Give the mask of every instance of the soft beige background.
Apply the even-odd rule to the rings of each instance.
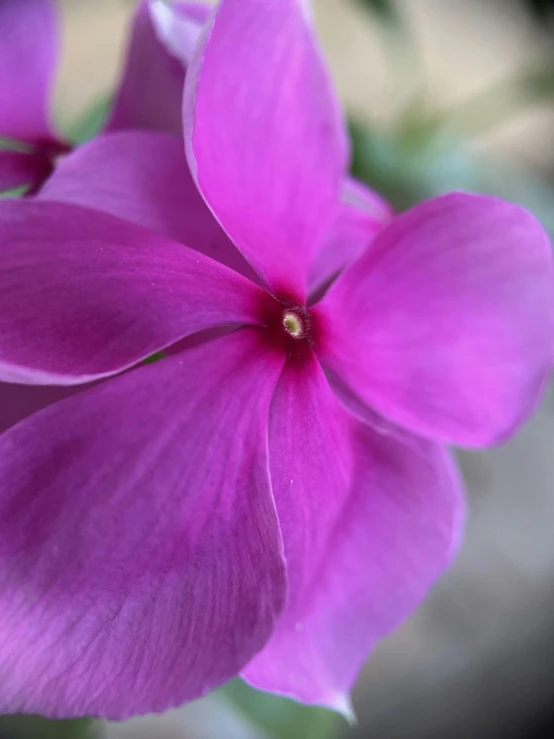
[[[449,106],[528,65],[552,52],[551,44],[538,38],[526,15],[511,0],[398,0],[410,20],[422,59],[422,68],[410,67],[410,74],[391,75],[390,44],[367,20],[367,15],[354,0],[314,0],[316,21],[342,100],[350,111],[361,113],[370,120],[385,124],[393,112],[415,92],[422,92],[439,106]],[[108,90],[117,80],[118,66],[124,52],[124,41],[128,19],[135,4],[134,0],[60,0],[64,10],[64,57],[56,97],[58,113],[66,118],[76,117],[95,96]],[[512,160],[526,159],[542,167],[554,161],[552,137],[554,113],[552,109],[528,111],[479,144],[484,149],[492,148]]]
[[[519,438],[504,447],[485,454],[463,455],[464,471],[472,495],[468,534],[460,560],[410,622],[378,648],[355,692],[354,701],[362,726],[351,735],[381,739],[403,737],[427,739],[455,737],[508,739],[517,736],[519,722],[538,715],[549,699],[554,681],[554,535],[554,419],[552,398]],[[390,60],[390,43],[367,22],[367,17],[349,0],[315,0],[316,20],[344,105],[383,126],[417,90],[440,106],[449,106],[547,54],[525,16],[506,0],[405,0],[401,2],[411,20],[423,62],[401,75]],[[64,59],[56,96],[58,113],[67,121],[76,118],[97,95],[113,86],[122,55],[126,25],[134,3],[123,0],[64,0]],[[196,739],[255,739],[261,735],[207,703],[159,719],[141,719],[111,728],[113,738],[176,739],[187,736]],[[518,117],[492,135],[475,142],[478,149],[514,163],[522,161],[543,168],[554,165],[552,110],[533,110]]]

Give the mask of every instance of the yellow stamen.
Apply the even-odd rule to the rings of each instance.
[[[304,330],[303,323],[301,319],[296,313],[292,312],[287,312],[283,315],[283,319],[282,321],[284,329],[292,336],[295,338],[299,338],[303,336]]]

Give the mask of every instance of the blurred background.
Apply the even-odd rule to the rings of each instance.
[[[413,617],[374,651],[352,697],[359,724],[353,728],[325,711],[297,707],[289,702],[255,693],[238,683],[176,712],[98,727],[99,735],[113,739],[398,739],[493,739],[554,738],[554,393],[550,394],[536,417],[516,440],[486,453],[459,454],[471,499],[466,542],[459,560]],[[399,210],[433,194],[455,189],[493,193],[528,206],[554,232],[554,0],[314,0],[316,22],[339,92],[351,119],[354,173],[383,192]],[[61,0],[64,17],[64,57],[56,93],[57,120],[68,130],[115,85],[133,5],[132,0]],[[83,725],[51,725],[31,719],[0,719],[0,739],[27,737],[59,739],[80,734]]]

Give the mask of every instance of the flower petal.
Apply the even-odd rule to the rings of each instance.
[[[316,292],[327,284],[348,264],[360,256],[382,226],[392,215],[389,207],[378,195],[351,178],[346,177],[342,186],[340,207],[335,219],[310,270],[310,292]]]
[[[54,139],[48,116],[49,96],[57,61],[58,48],[57,17],[55,3],[51,0],[3,0],[0,4],[0,27],[2,31],[2,51],[0,55],[0,136],[38,143]]]
[[[0,524],[4,533],[0,544],[0,655],[1,713],[23,712],[58,717],[98,715],[120,720],[136,713],[165,710],[196,697],[235,675],[266,642],[284,602],[285,578],[280,536],[268,474],[267,421],[269,403],[283,361],[264,351],[255,331],[243,330],[196,349],[131,372],[48,408],[0,436]]]
[[[0,193],[6,191],[28,185],[32,185],[40,182],[47,177],[52,167],[49,158],[40,153],[29,153],[13,150],[0,150]]]
[[[172,133],[182,135],[182,105],[183,89],[186,70],[186,55],[190,54],[205,22],[209,16],[210,8],[196,3],[181,3],[173,7],[163,2],[150,2],[143,1],[138,8],[134,19],[126,62],[115,103],[106,130],[111,131],[126,129],[145,129]]]
[[[456,548],[463,519],[463,497],[456,469],[443,448],[412,436],[406,442],[378,433],[346,412],[334,396],[316,361],[301,373],[288,364],[277,387],[270,418],[270,469],[285,548],[289,581],[289,601],[276,630],[264,650],[243,670],[243,676],[256,687],[345,711],[348,693],[375,642],[395,628],[416,606],[449,563]]]
[[[145,227],[199,251],[253,279],[258,279],[250,266],[230,241],[202,199],[188,169],[181,138],[165,134],[142,131],[125,131],[99,137],[80,147],[62,160],[39,194],[40,199],[74,204],[98,209]]]
[[[347,176],[343,183],[341,196],[341,200],[352,207],[364,212],[378,222],[383,223],[391,218],[393,211],[390,205],[376,191],[369,189],[366,185],[352,177]]]
[[[56,402],[77,392],[82,387],[18,385],[0,382],[0,434],[6,430],[30,415]]]
[[[296,0],[284,0],[278,3],[261,3],[257,0],[222,0],[204,44],[199,44],[188,73],[185,85],[184,118],[185,140],[191,169],[208,204],[233,241],[273,290],[287,288],[296,292],[299,299],[305,295],[309,268],[335,213],[340,181],[345,171],[347,156],[346,134],[339,107],[301,4]]]
[[[200,38],[202,30],[212,14],[213,8],[203,3],[193,2],[179,2],[169,5],[163,0],[150,0],[150,11],[152,23],[156,34],[160,42],[168,52],[181,61],[185,72],[190,63],[197,43]]]
[[[315,312],[326,325],[327,334],[321,348],[322,361],[349,385],[358,396],[384,416],[417,433],[459,445],[479,446],[503,440],[530,414],[551,370],[554,353],[554,270],[548,236],[532,216],[520,208],[492,198],[453,193],[425,203],[400,216],[382,230],[369,249],[332,287]]]
[[[78,384],[119,372],[184,337],[204,329],[224,324],[259,323],[259,302],[262,291],[244,278],[201,254],[133,225],[99,212],[63,204],[40,202],[28,200],[0,200],[0,381],[38,384]]]

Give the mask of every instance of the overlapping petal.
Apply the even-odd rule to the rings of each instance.
[[[262,3],[257,0],[222,0],[204,43],[198,46],[185,81],[184,121],[185,139],[190,165],[204,198],[234,243],[275,291],[287,285],[301,299],[305,296],[310,265],[335,215],[340,183],[346,167],[347,153],[346,133],[337,102],[302,6],[297,0],[284,0],[278,3]]]
[[[151,2],[143,1],[136,10],[126,61],[114,106],[106,130],[111,131],[126,129],[142,129],[182,134],[182,105],[183,89],[188,57],[191,53],[200,31],[210,12],[210,7],[196,3],[182,3],[172,6],[158,0]]]
[[[257,322],[261,290],[241,276],[197,252],[112,216],[75,206],[28,200],[2,200],[0,206],[0,380],[36,384],[77,384],[119,372],[184,337],[213,326]]]
[[[44,179],[51,170],[51,164],[49,158],[39,153],[29,153],[13,150],[0,150],[0,193],[13,189],[31,185]]]
[[[0,27],[2,34],[2,46],[0,56],[0,136],[36,143],[47,142],[54,138],[49,118],[49,97],[56,65],[58,48],[57,15],[54,0],[1,0],[0,5]]]
[[[0,434],[6,430],[30,415],[81,390],[81,386],[43,386],[24,385],[0,382]]]
[[[554,271],[549,238],[532,216],[520,208],[489,197],[452,194],[425,203],[397,218],[380,232],[369,250],[336,281],[316,311],[328,331],[320,348],[324,364],[341,377],[362,400],[395,422],[425,436],[456,444],[479,446],[503,440],[531,413],[552,367],[554,336]]]
[[[289,601],[275,632],[265,648],[242,673],[256,687],[345,711],[347,696],[366,657],[376,641],[391,631],[414,609],[450,561],[458,541],[463,518],[463,495],[453,462],[442,448],[415,437],[398,438],[378,432],[351,416],[335,398],[316,360],[309,366],[287,365],[277,387],[270,418],[270,468],[285,548],[289,581]]]
[[[262,350],[256,333],[245,328],[219,340],[131,372],[42,411],[0,436],[0,523],[3,533],[0,545],[0,710],[63,717],[99,715],[120,719],[136,713],[164,710],[196,697],[235,675],[266,641],[284,602],[285,575],[281,541],[268,472],[267,427],[268,406],[283,360]]]
[[[205,3],[193,2],[177,2],[169,5],[163,0],[151,0],[150,9],[153,26],[160,42],[171,54],[180,60],[186,73],[190,63],[197,43],[205,26],[213,12],[213,7]]]
[[[380,195],[376,191],[369,189],[366,185],[352,177],[348,176],[344,180],[341,196],[342,201],[364,212],[369,216],[382,223],[389,219],[393,213],[392,208],[388,202]]]
[[[257,279],[254,271],[230,241],[202,199],[190,174],[184,153],[182,139],[171,135],[144,131],[125,131],[98,137],[77,149],[62,160],[39,194],[41,199],[91,207],[133,222],[204,253],[252,279]]]
[[[346,266],[363,253],[383,224],[392,217],[391,208],[375,193],[351,178],[345,177],[341,190],[340,204],[337,214],[311,267],[309,284],[311,292],[315,292],[330,281]]]

